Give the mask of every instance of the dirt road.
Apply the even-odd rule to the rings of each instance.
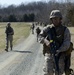
[[[5,52],[0,54],[0,75],[43,75],[43,71],[42,71],[44,59],[44,56],[42,54],[42,45],[37,42],[36,41],[36,35],[31,34],[28,38],[14,47],[13,51]],[[74,58],[74,54],[73,56],[74,51],[72,54],[72,67],[74,70],[74,60],[73,62]]]
[[[42,45],[41,45],[37,42],[36,41],[36,35],[35,34],[33,35],[31,34],[27,39],[16,46],[14,47],[13,51],[5,52],[1,54],[0,55],[0,75],[44,75],[41,73],[43,73],[42,69],[43,63],[43,59],[44,61],[42,53]]]

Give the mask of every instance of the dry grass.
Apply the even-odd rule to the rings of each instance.
[[[74,34],[74,27],[69,27],[70,33],[73,34]]]
[[[13,44],[17,44],[18,43],[23,39],[27,38],[30,32],[30,25],[31,24],[27,23],[22,22],[24,23],[19,22],[17,23],[11,23],[11,27],[12,26],[14,30],[14,34],[13,39],[14,37]],[[6,37],[5,32],[6,24],[8,23],[0,23],[0,51],[5,49],[6,38],[5,40]]]

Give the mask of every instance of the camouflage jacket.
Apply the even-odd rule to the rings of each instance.
[[[68,50],[68,49],[70,45],[71,38],[69,29],[66,27],[65,32],[63,28],[65,27],[62,25],[58,26],[60,27],[55,27],[56,35],[57,39],[59,42],[60,46],[58,50],[61,52],[63,52],[67,50]],[[50,28],[54,27],[55,26],[52,25],[44,27],[40,34],[41,38],[40,36],[40,43],[43,43],[43,54],[48,53],[50,53],[50,47],[46,46],[46,43],[45,45],[44,40],[48,34],[49,27]]]
[[[14,35],[14,31],[12,27],[6,27],[6,28],[5,32],[7,36],[10,35]]]

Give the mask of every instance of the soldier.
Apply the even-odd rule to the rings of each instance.
[[[37,39],[37,43],[38,41],[39,35],[41,31],[41,30],[38,26],[36,29]]]
[[[35,27],[34,22],[31,27],[32,31],[32,34],[34,34],[34,29]]]
[[[62,15],[60,11],[61,10],[53,10],[50,14],[50,21],[53,23],[51,25],[44,27],[45,28],[41,31],[40,36],[41,36],[40,43],[44,44],[43,45],[43,54],[45,57],[45,61],[43,71],[44,71],[44,75],[54,75],[55,72],[55,75],[63,75],[64,71],[64,67],[65,63],[64,62],[65,56],[64,52],[67,51],[70,45],[71,37],[69,29],[63,25],[62,24]]]
[[[12,45],[13,39],[14,31],[12,27],[11,28],[11,23],[9,22],[8,21],[5,32],[6,34],[6,47],[5,51],[8,51],[9,45],[10,42],[10,47],[12,51],[13,43]]]

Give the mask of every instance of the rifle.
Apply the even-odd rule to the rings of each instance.
[[[55,34],[51,28],[50,28],[48,32],[47,39],[50,40],[50,53],[53,55],[55,64],[55,70],[58,74],[59,75],[59,60],[60,54],[56,55],[56,51],[59,47],[59,45],[54,39],[56,34]]]

